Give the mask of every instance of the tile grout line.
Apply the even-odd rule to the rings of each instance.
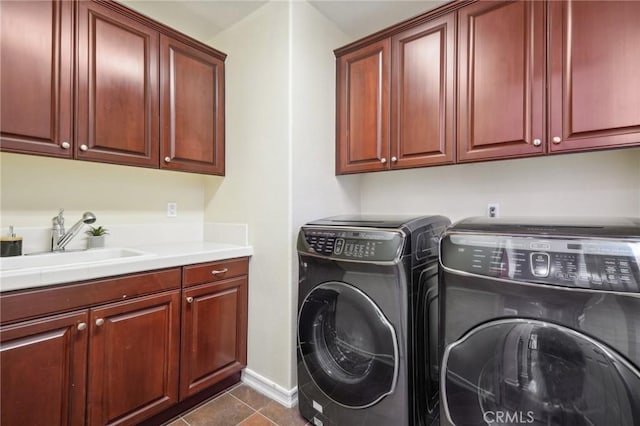
[[[181,415],[180,414],[180,419],[182,419],[190,426],[192,426],[182,417],[185,415],[198,412],[198,411],[206,405],[222,397],[227,394],[231,395],[230,394],[229,392],[239,386],[240,385],[238,385],[221,393],[216,396],[209,399],[201,402],[195,407],[186,412]]]
[[[239,398],[234,395],[230,393],[228,394],[231,396],[242,403],[243,404],[250,408],[255,413],[259,411],[257,410]]]
[[[234,426],[239,426],[244,422],[255,415],[257,415],[261,417],[266,420],[269,424],[269,425],[276,426],[280,426],[280,425],[269,418],[258,411],[254,411],[254,413],[253,414],[236,425]]]
[[[251,406],[247,403],[231,393],[231,390],[227,392],[227,393],[248,407],[254,411],[255,412],[251,415],[256,414],[258,414],[269,421],[271,423],[276,426],[280,426],[279,424],[261,412],[266,406],[259,408],[261,409],[256,409]],[[273,400],[269,398],[269,402],[274,402]],[[243,421],[247,420],[248,419],[243,419]],[[238,423],[239,424],[243,422]]]
[[[271,423],[276,426],[280,426],[280,425],[268,417],[262,414],[260,411],[263,407],[259,410],[257,410],[244,401],[242,400],[238,397],[230,393],[230,391],[229,390],[228,394],[249,408],[254,412],[246,418],[239,422],[236,426],[240,425],[243,422],[254,415],[257,414],[264,418]]]

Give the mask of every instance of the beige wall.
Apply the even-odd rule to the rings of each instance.
[[[192,174],[42,157],[7,153],[0,153],[0,189],[1,193],[0,226],[4,228],[10,225],[18,227],[48,227],[59,208],[64,208],[68,224],[76,221],[85,210],[93,211],[98,219],[97,223],[106,226],[116,224],[202,222],[204,217],[204,192],[205,182],[216,178]],[[178,217],[166,218],[166,205],[168,201],[178,202]]]
[[[300,224],[324,216],[359,211],[359,176],[336,178],[334,168],[334,107],[335,73],[333,48],[345,43],[345,36],[329,21],[306,2],[270,2],[248,18],[216,37],[211,44],[229,54],[226,64],[227,140],[227,176],[223,182],[208,185],[206,196],[208,201],[205,216],[207,221],[224,222],[245,222],[249,224],[249,241],[255,247],[250,270],[248,360],[249,368],[286,389],[296,387],[295,360],[295,339],[297,300],[297,255],[295,251],[295,240]]]
[[[289,195],[290,175],[289,98],[289,4],[285,2],[270,2],[231,28],[218,35],[210,44],[229,54],[226,63],[226,162],[227,175],[223,181],[207,184],[205,221],[248,223],[249,241],[254,248],[254,255],[250,263],[248,350],[248,364],[250,369],[288,389],[293,387],[289,364],[291,317],[289,234],[291,217],[291,200]]]
[[[364,213],[442,213],[455,220],[469,216],[484,215],[488,202],[499,202],[501,216],[640,216],[640,148],[632,149],[563,155],[419,169],[364,175],[361,182],[361,206]]]
[[[295,351],[298,289],[298,265],[295,243],[300,226],[309,221],[323,217],[341,214],[356,213],[360,212],[360,176],[355,175],[335,177],[335,60],[333,49],[348,42],[348,38],[320,13],[306,2],[292,2],[291,53],[292,63],[291,95],[292,115],[291,125],[292,149],[292,221],[289,233],[292,260],[291,277],[291,311],[290,350],[293,385],[296,379],[296,355]]]

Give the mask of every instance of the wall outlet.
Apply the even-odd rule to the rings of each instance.
[[[177,217],[177,203],[175,202],[168,202],[167,205],[167,217]]]
[[[499,203],[488,203],[487,208],[487,216],[491,218],[495,218],[499,217]]]

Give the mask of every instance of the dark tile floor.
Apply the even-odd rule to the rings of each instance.
[[[212,399],[203,403],[170,422],[165,426],[293,426],[301,426],[308,425],[307,421],[300,416],[297,407],[287,408],[249,387],[241,384]]]

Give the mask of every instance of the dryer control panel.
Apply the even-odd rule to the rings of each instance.
[[[441,263],[447,268],[463,272],[510,280],[595,289],[629,292],[640,292],[640,242],[636,241],[588,239],[547,238],[494,235],[453,234],[445,236],[441,243]]]
[[[371,230],[347,228],[329,228],[303,227],[300,233],[298,241],[298,252],[337,259],[373,262],[396,262],[401,255],[405,237],[401,232],[395,231]]]

